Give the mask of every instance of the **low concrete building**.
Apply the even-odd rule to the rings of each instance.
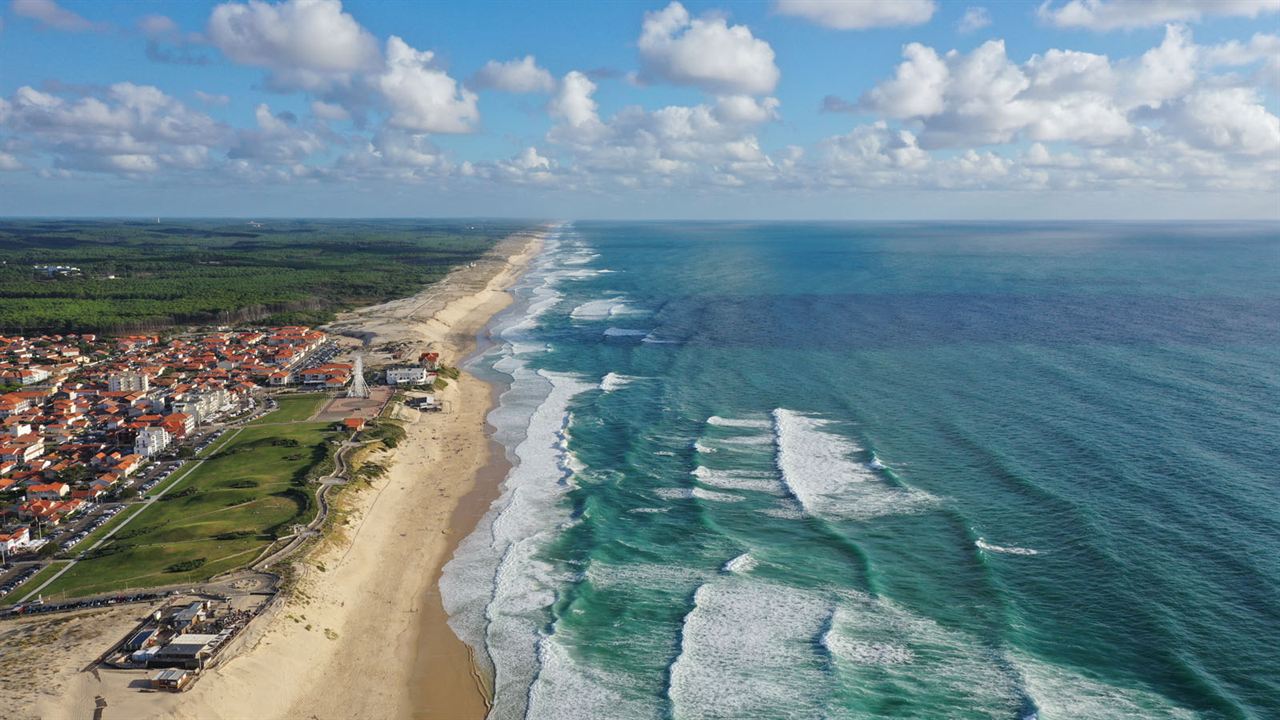
[[[426,367],[418,366],[407,366],[405,367],[393,367],[389,368],[385,371],[386,383],[389,385],[418,385],[427,383],[430,373]]]
[[[184,689],[187,684],[191,681],[191,673],[185,670],[177,669],[167,669],[158,673],[151,678],[151,685],[153,689],[178,692]]]

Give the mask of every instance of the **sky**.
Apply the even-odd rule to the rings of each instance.
[[[0,0],[0,216],[486,217],[693,219],[1280,219],[1280,0],[773,0],[769,2],[412,2],[313,0],[207,2]]]

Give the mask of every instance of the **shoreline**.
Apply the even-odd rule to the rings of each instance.
[[[437,394],[447,410],[424,414],[400,405],[394,417],[405,422],[406,437],[395,449],[374,452],[366,459],[388,467],[386,475],[333,497],[333,521],[319,543],[292,560],[294,583],[243,635],[239,651],[212,666],[187,693],[142,693],[106,673],[74,673],[61,694],[39,698],[36,717],[79,718],[90,712],[97,718],[285,718],[292,720],[361,717],[460,720],[486,717],[489,699],[468,647],[448,626],[438,587],[441,571],[460,540],[473,530],[505,478],[507,461],[486,420],[500,388],[465,372]],[[330,325],[330,332],[362,338],[366,360],[384,353],[391,362],[407,348],[438,351],[449,365],[459,365],[475,353],[480,334],[513,299],[508,291],[542,247],[543,227],[503,238],[486,259],[459,269],[413,296],[345,313]]]

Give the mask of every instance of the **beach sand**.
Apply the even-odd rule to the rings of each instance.
[[[505,472],[501,455],[488,437],[484,419],[493,402],[492,387],[465,373],[440,394],[447,411],[427,414],[400,407],[408,437],[394,449],[369,458],[389,467],[389,472],[363,490],[347,489],[335,498],[334,530],[298,564],[295,587],[240,637],[241,650],[209,671],[187,692],[180,694],[142,693],[122,682],[78,672],[60,696],[40,696],[35,717],[246,719],[410,718],[460,720],[484,718],[487,700],[465,645],[449,630],[438,592],[438,574],[457,543],[481,517]],[[491,258],[459,270],[419,295],[342,315],[333,329],[362,336],[374,352],[380,344],[412,342],[411,351],[438,350],[447,364],[456,365],[473,350],[477,332],[512,299],[505,291],[541,247],[540,233],[504,239]]]

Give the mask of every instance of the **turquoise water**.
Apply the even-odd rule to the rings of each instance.
[[[496,676],[495,718],[1277,718],[1280,712],[1280,231],[1275,225],[1009,224],[576,224],[561,226],[492,329],[496,345],[472,365],[507,388],[490,419],[515,466],[498,501],[448,566],[441,586],[452,623]]]

